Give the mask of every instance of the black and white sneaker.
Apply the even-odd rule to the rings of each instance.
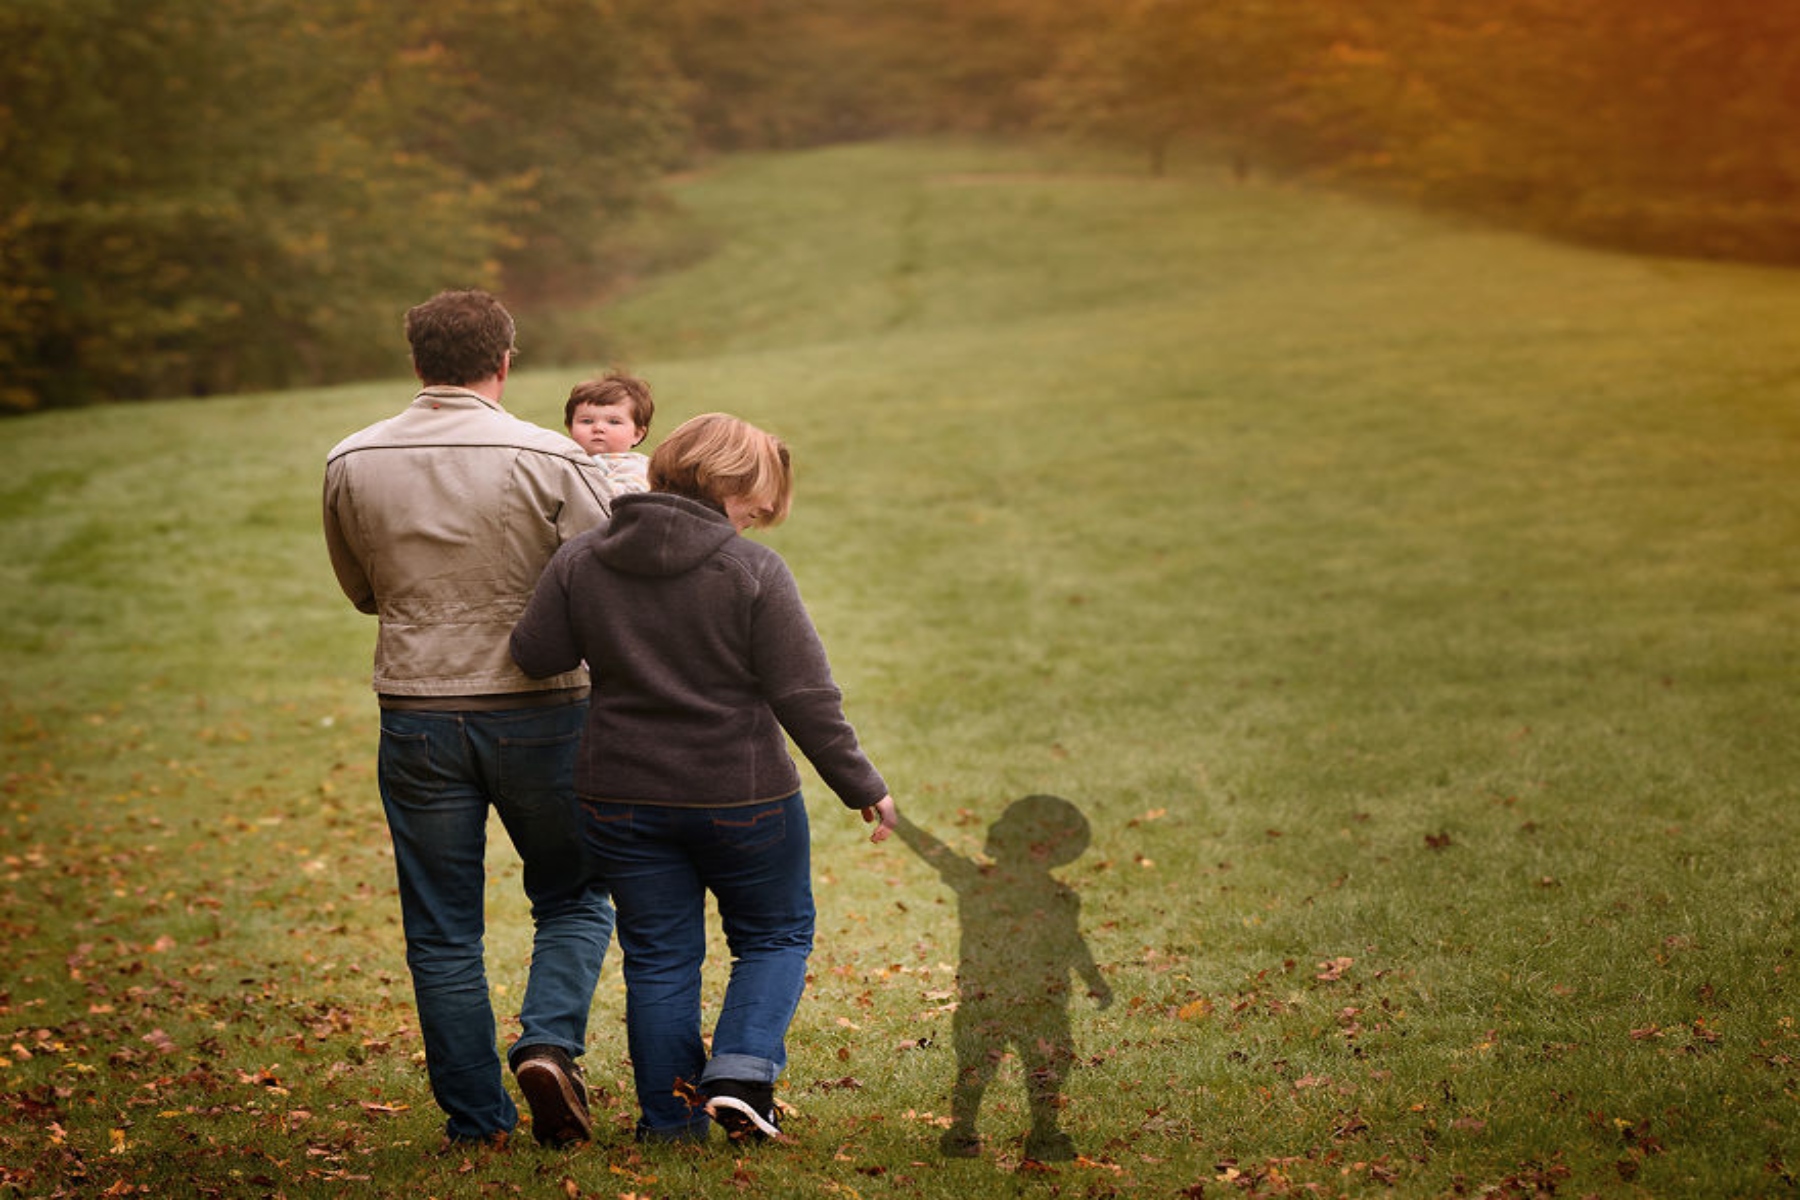
[[[517,1060],[514,1073],[531,1111],[533,1132],[538,1142],[545,1145],[558,1146],[590,1140],[593,1132],[587,1094],[580,1069],[565,1051],[553,1046],[534,1046],[525,1050]]]
[[[771,1084],[732,1080],[714,1080],[703,1085],[707,1098],[705,1110],[726,1132],[732,1141],[761,1141],[780,1136]]]

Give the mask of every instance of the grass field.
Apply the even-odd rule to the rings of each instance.
[[[1068,798],[1092,825],[1092,846],[1056,874],[1082,898],[1082,934],[1116,998],[1102,1009],[1075,984],[1066,1002],[1078,1055],[1061,1118],[1082,1157],[1042,1166],[1023,1159],[1024,1074],[1011,1056],[984,1102],[979,1159],[939,1157],[956,1059],[950,1036],[961,925],[956,895],[899,843],[878,847],[812,783],[820,938],[784,1085],[795,1142],[743,1154],[636,1148],[616,961],[602,978],[587,1064],[605,1134],[584,1150],[437,1155],[373,773],[375,710],[365,682],[374,627],[337,595],[318,531],[318,478],[329,445],[410,397],[396,313],[394,379],[349,388],[47,414],[0,425],[0,751],[3,763],[0,1187],[18,1195],[449,1196],[1755,1196],[1800,1189],[1800,1020],[1794,868],[1800,848],[1800,499],[1800,277],[1783,272],[1603,254],[1222,173],[1158,180],[1063,151],[937,143],[869,146],[727,162],[674,188],[721,251],[592,317],[658,390],[657,433],[702,410],[731,410],[787,436],[801,472],[794,519],[768,537],[794,566],[867,746],[913,820],[968,857],[1009,802],[1039,792]],[[504,839],[492,855],[489,954],[498,1012],[513,1012],[530,938]],[[579,370],[532,368],[530,328],[508,406],[550,425]]]

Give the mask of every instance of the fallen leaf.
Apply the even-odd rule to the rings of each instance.
[[[1214,1010],[1214,1005],[1210,999],[1203,997],[1183,1005],[1177,1010],[1176,1015],[1179,1020],[1188,1021],[1203,1017],[1210,1016]]]
[[[1340,980],[1344,974],[1354,963],[1354,958],[1340,956],[1336,958],[1318,963],[1319,972],[1314,978],[1326,982],[1335,982]]]
[[[368,1101],[361,1101],[360,1107],[364,1113],[372,1117],[374,1116],[393,1115],[408,1111],[409,1105],[402,1103],[388,1103]]]

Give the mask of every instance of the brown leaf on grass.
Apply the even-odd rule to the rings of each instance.
[[[1354,965],[1354,958],[1341,956],[1336,958],[1318,963],[1319,973],[1315,975],[1316,979],[1323,982],[1336,982],[1340,980],[1348,969]]]
[[[817,1080],[811,1086],[811,1090],[826,1092],[837,1090],[859,1090],[864,1086],[860,1080],[852,1076],[845,1076],[835,1080]]]
[[[653,1174],[644,1174],[619,1165],[614,1164],[609,1166],[609,1171],[613,1174],[627,1179],[634,1185],[648,1186],[657,1183],[657,1176]]]
[[[949,1128],[953,1123],[952,1117],[946,1116],[938,1116],[929,1111],[921,1112],[910,1108],[900,1115],[905,1120],[918,1121],[937,1128]]]
[[[404,1103],[390,1103],[370,1101],[362,1101],[358,1104],[363,1113],[371,1118],[400,1114],[409,1110],[410,1106]]]
[[[1545,1166],[1534,1162],[1522,1164],[1519,1171],[1502,1179],[1499,1183],[1503,1195],[1542,1196],[1554,1196],[1561,1184],[1573,1176],[1572,1169],[1559,1162]]]
[[[1634,1155],[1645,1156],[1655,1155],[1663,1153],[1665,1148],[1658,1138],[1651,1133],[1649,1120],[1641,1120],[1632,1122],[1617,1118],[1614,1123],[1619,1130],[1622,1140],[1631,1147]]]
[[[1185,1004],[1176,1010],[1176,1017],[1184,1022],[1206,1017],[1211,1015],[1215,1009],[1213,1003],[1209,998],[1201,997]]]
[[[1424,839],[1428,848],[1434,851],[1440,851],[1452,845],[1452,836],[1447,833],[1438,833],[1436,834],[1426,834]]]

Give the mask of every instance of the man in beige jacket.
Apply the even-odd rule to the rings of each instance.
[[[480,291],[443,293],[407,312],[406,332],[422,389],[408,408],[345,439],[327,455],[323,525],[333,568],[344,593],[359,610],[379,616],[372,682],[381,708],[378,783],[394,848],[406,944],[433,1095],[446,1114],[449,1142],[503,1143],[519,1117],[503,1081],[483,956],[486,825],[491,805],[519,854],[534,924],[533,954],[519,1017],[523,1031],[507,1055],[541,1143],[561,1144],[591,1137],[586,1091],[576,1059],[584,1049],[589,1007],[613,926],[613,911],[582,850],[571,774],[589,697],[585,668],[534,681],[512,664],[507,640],[546,563],[562,543],[602,523],[611,509],[606,477],[575,441],[506,414],[501,402],[514,351],[514,321],[497,299]]]

